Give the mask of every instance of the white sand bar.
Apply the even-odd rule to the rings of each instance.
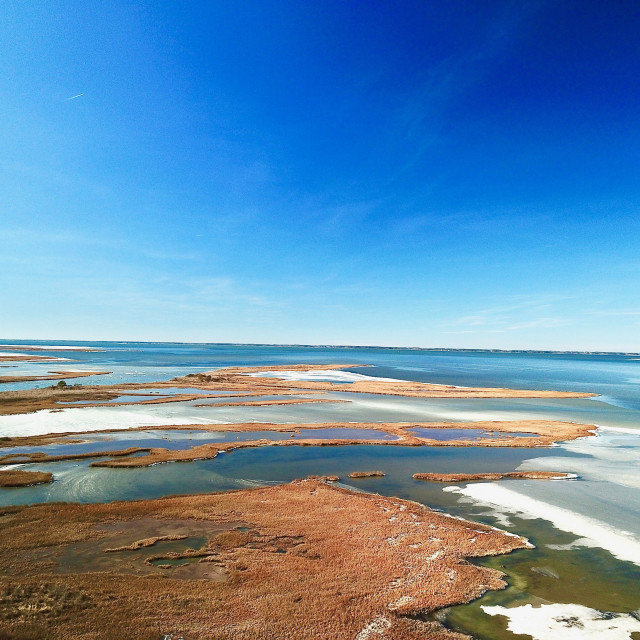
[[[152,427],[173,425],[206,424],[217,422],[209,417],[196,417],[181,415],[165,405],[159,405],[167,408],[162,412],[154,411],[151,405],[143,408],[105,407],[72,408],[60,410],[42,410],[35,413],[0,416],[0,437],[17,437],[72,432],[95,431],[148,426]]]
[[[504,616],[509,619],[507,629],[513,633],[531,636],[535,640],[547,640],[554,638],[565,640],[629,640],[632,632],[640,632],[640,621],[632,615],[623,613],[605,613],[576,604],[553,604],[536,607],[529,604],[520,607],[508,608],[497,606],[481,606],[486,614]]]
[[[35,354],[31,352],[26,352],[22,353],[16,352],[0,351],[0,355],[4,359],[11,358],[15,358],[19,359],[26,358],[33,360],[41,360],[49,362],[56,361],[60,361],[69,360],[68,358],[60,357],[55,357],[40,355]]]
[[[53,345],[28,345],[0,345],[0,350],[13,349],[22,349],[48,351],[102,351],[105,350],[92,347],[86,346]]]
[[[266,371],[244,374],[253,377],[267,377],[278,378],[290,381],[325,381],[341,383],[347,383],[359,381],[367,381],[372,382],[376,381],[399,382],[405,382],[396,379],[371,376],[355,373],[337,370],[311,370],[307,371],[289,370],[279,370],[277,371]]]

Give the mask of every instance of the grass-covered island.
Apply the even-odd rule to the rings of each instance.
[[[273,487],[145,501],[102,504],[52,504],[28,507],[6,507],[0,510],[0,637],[17,638],[150,640],[169,637],[190,639],[251,640],[268,637],[282,639],[435,640],[461,638],[427,617],[438,608],[468,601],[505,586],[501,572],[466,562],[468,558],[496,555],[529,546],[525,539],[438,513],[414,502],[345,490],[316,478]]]
[[[24,487],[53,482],[53,474],[48,472],[33,471],[29,471],[17,469],[2,469],[0,472],[0,487]]]

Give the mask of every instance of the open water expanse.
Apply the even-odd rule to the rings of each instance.
[[[340,447],[265,447],[233,451],[212,460],[135,469],[90,468],[88,461],[23,466],[54,472],[54,484],[20,489],[0,489],[0,505],[62,500],[101,501],[158,497],[162,495],[218,491],[282,482],[312,474],[336,474],[351,487],[415,500],[455,515],[484,522],[527,537],[537,547],[481,562],[506,572],[510,587],[448,612],[447,623],[480,638],[637,638],[640,625],[634,614],[640,607],[640,356],[627,355],[503,353],[356,348],[147,343],[63,343],[68,345],[101,348],[99,352],[46,351],[50,355],[76,360],[33,364],[1,362],[0,375],[42,375],[49,371],[111,371],[108,375],[78,379],[80,385],[156,381],[227,366],[339,363],[374,365],[325,375],[325,379],[346,382],[362,375],[455,385],[585,391],[601,394],[594,399],[424,399],[354,394],[347,397],[328,394],[351,402],[280,406],[196,407],[201,401],[136,406],[92,407],[73,406],[59,411],[16,416],[0,416],[0,436],[103,429],[86,444],[37,447],[49,453],[116,449],[131,446],[162,446],[176,449],[208,442],[264,437],[260,434],[162,430],[164,425],[238,422],[443,421],[498,420],[536,418],[566,420],[599,425],[597,436],[544,449],[430,448],[367,445]],[[412,473],[506,471],[518,469],[573,472],[579,479],[570,481],[510,480],[449,485],[413,481]],[[375,469],[386,472],[385,477],[349,481],[348,472]],[[50,382],[0,384],[0,390],[48,386]],[[109,429],[148,425],[144,432],[109,433]],[[292,435],[271,433],[272,440]],[[32,345],[57,343],[28,341]],[[520,634],[507,631],[507,623]]]

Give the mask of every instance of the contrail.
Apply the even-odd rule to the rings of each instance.
[[[84,93],[80,93],[82,94],[78,94],[67,99],[67,101],[72,100],[76,98],[80,97],[84,95]]]

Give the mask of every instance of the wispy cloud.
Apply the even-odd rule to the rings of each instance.
[[[138,257],[150,260],[178,262],[195,260],[201,257],[200,253],[194,249],[182,250],[154,245],[148,240],[127,237],[123,234],[104,234],[81,231],[71,228],[62,228],[54,231],[35,227],[19,227],[3,230],[0,258],[1,262],[10,258],[12,254],[24,262],[24,248],[38,249],[38,254],[32,257],[30,264],[37,264],[40,259],[46,262],[54,259],[64,263],[69,259],[73,260],[79,252],[91,251],[100,253],[115,259],[122,254],[129,255],[133,253]],[[94,252],[93,259],[97,257]]]
[[[540,329],[560,327],[571,324],[572,320],[559,311],[554,315],[554,309],[570,300],[571,296],[550,294],[541,296],[525,295],[512,297],[508,303],[477,310],[470,314],[451,319],[441,325],[446,329],[445,333],[482,333],[509,332],[536,328]]]
[[[115,288],[110,281],[94,282],[92,288],[88,287],[86,282],[80,289],[84,296],[100,296],[100,304],[110,307],[116,305],[146,311],[185,312],[200,315],[209,315],[215,324],[214,314],[231,311],[239,315],[252,309],[258,310],[262,313],[267,309],[276,309],[281,306],[281,302],[255,291],[247,283],[241,283],[230,277],[193,278],[179,281],[174,278],[159,278],[145,281],[139,280],[131,281]]]
[[[531,328],[554,328],[568,325],[572,322],[567,318],[563,317],[543,317],[517,323],[509,326],[506,330],[509,331],[514,331]]]
[[[590,311],[586,312],[587,315],[603,317],[640,317],[640,310],[631,310],[609,309],[601,310]]]
[[[393,233],[402,236],[409,236],[431,230],[439,230],[444,229],[455,230],[456,233],[465,232],[485,235],[490,234],[492,238],[498,235],[511,235],[517,230],[524,230],[540,223],[544,213],[537,213],[533,216],[530,210],[523,208],[507,208],[502,209],[443,212],[435,210],[415,215],[409,214],[398,218],[392,222]]]
[[[412,153],[391,177],[392,181],[415,165],[429,148],[438,141],[444,115],[453,101],[467,92],[485,77],[490,62],[511,49],[514,41],[521,32],[528,19],[543,6],[542,2],[513,4],[509,3],[501,15],[492,20],[483,40],[476,46],[454,56],[450,56],[428,69],[419,86],[406,96],[402,105],[396,113],[396,125],[403,136],[416,140]]]

